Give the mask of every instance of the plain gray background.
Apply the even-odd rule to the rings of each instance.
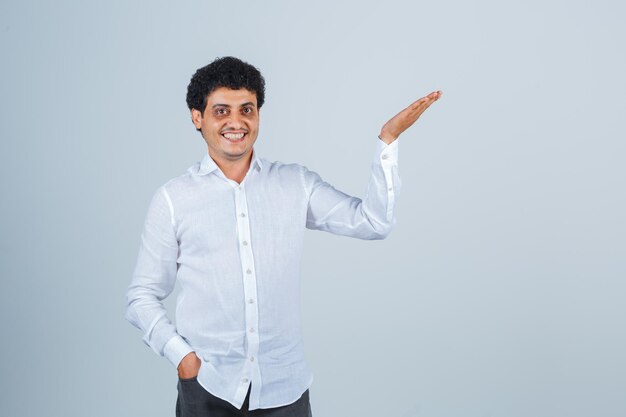
[[[624,8],[621,2],[545,1],[376,1],[332,2],[244,1],[240,2],[4,1],[0,4],[2,233],[1,238],[1,416],[174,416],[176,370],[142,343],[140,333],[124,320],[125,294],[137,254],[142,224],[153,190],[201,158],[207,147],[191,124],[185,101],[186,86],[194,71],[219,56],[235,55],[259,67],[267,81],[267,101],[262,110],[257,151],[267,159],[302,163],[344,192],[363,197],[378,132],[384,122],[415,99],[440,88],[444,94],[400,140],[400,171],[403,187],[397,208],[398,225],[385,241],[363,241],[308,231],[302,268],[303,323],[307,356],[316,376],[310,395],[315,417],[356,416],[572,417],[626,415],[626,232],[624,99],[626,92]]]

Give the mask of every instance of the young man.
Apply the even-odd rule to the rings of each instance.
[[[384,239],[395,223],[394,205],[400,186],[397,168],[398,136],[416,121],[425,109],[442,95],[440,90],[418,100],[389,120],[375,139],[376,150],[365,200],[347,195],[322,180],[318,174],[301,165],[271,162],[258,156],[254,149],[259,127],[259,117],[265,94],[264,79],[256,68],[236,58],[226,57],[218,59],[194,73],[188,88],[187,101],[193,123],[206,142],[208,151],[200,161],[156,190],[146,216],[137,262],[127,294],[126,319],[143,332],[143,341],[158,354],[167,358],[178,370],[178,396],[175,413],[178,417],[213,416],[311,416],[308,389],[312,382],[312,374],[304,358],[299,315],[299,265],[304,230],[308,228],[364,239]],[[176,326],[169,320],[162,302],[172,291],[177,280],[181,286],[176,306]]]

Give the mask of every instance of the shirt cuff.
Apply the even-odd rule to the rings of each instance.
[[[375,161],[386,167],[397,164],[398,160],[398,148],[399,138],[395,139],[394,141],[389,144],[387,144],[378,137],[378,145],[377,150],[375,156]]]
[[[169,340],[164,347],[164,356],[173,364],[176,369],[178,366],[184,357],[189,353],[194,351],[184,339],[180,335],[176,335]]]

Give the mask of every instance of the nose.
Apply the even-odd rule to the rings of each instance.
[[[245,127],[242,116],[236,112],[232,112],[228,118],[227,121],[227,126],[235,130]]]

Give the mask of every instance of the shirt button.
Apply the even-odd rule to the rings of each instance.
[[[250,359],[251,363],[252,362],[255,360],[254,356],[251,356]]]
[[[254,299],[249,299],[248,302],[249,304],[253,304],[254,303]]]
[[[247,269],[246,272],[247,274],[251,274],[252,273],[251,269]]]
[[[394,188],[390,187],[389,186],[388,191],[392,191],[393,189]]]
[[[244,240],[242,243],[245,247],[246,246],[248,245],[248,242]]]
[[[251,328],[249,329],[250,333],[254,333],[255,329],[254,331],[254,328]]]
[[[242,378],[241,382],[245,384],[249,382],[248,378]]]
[[[240,212],[240,217],[243,217],[241,218],[246,217],[246,215],[243,211],[241,214]]]
[[[387,154],[383,154],[382,157],[382,159],[386,160],[387,158],[388,160],[388,155]]]

